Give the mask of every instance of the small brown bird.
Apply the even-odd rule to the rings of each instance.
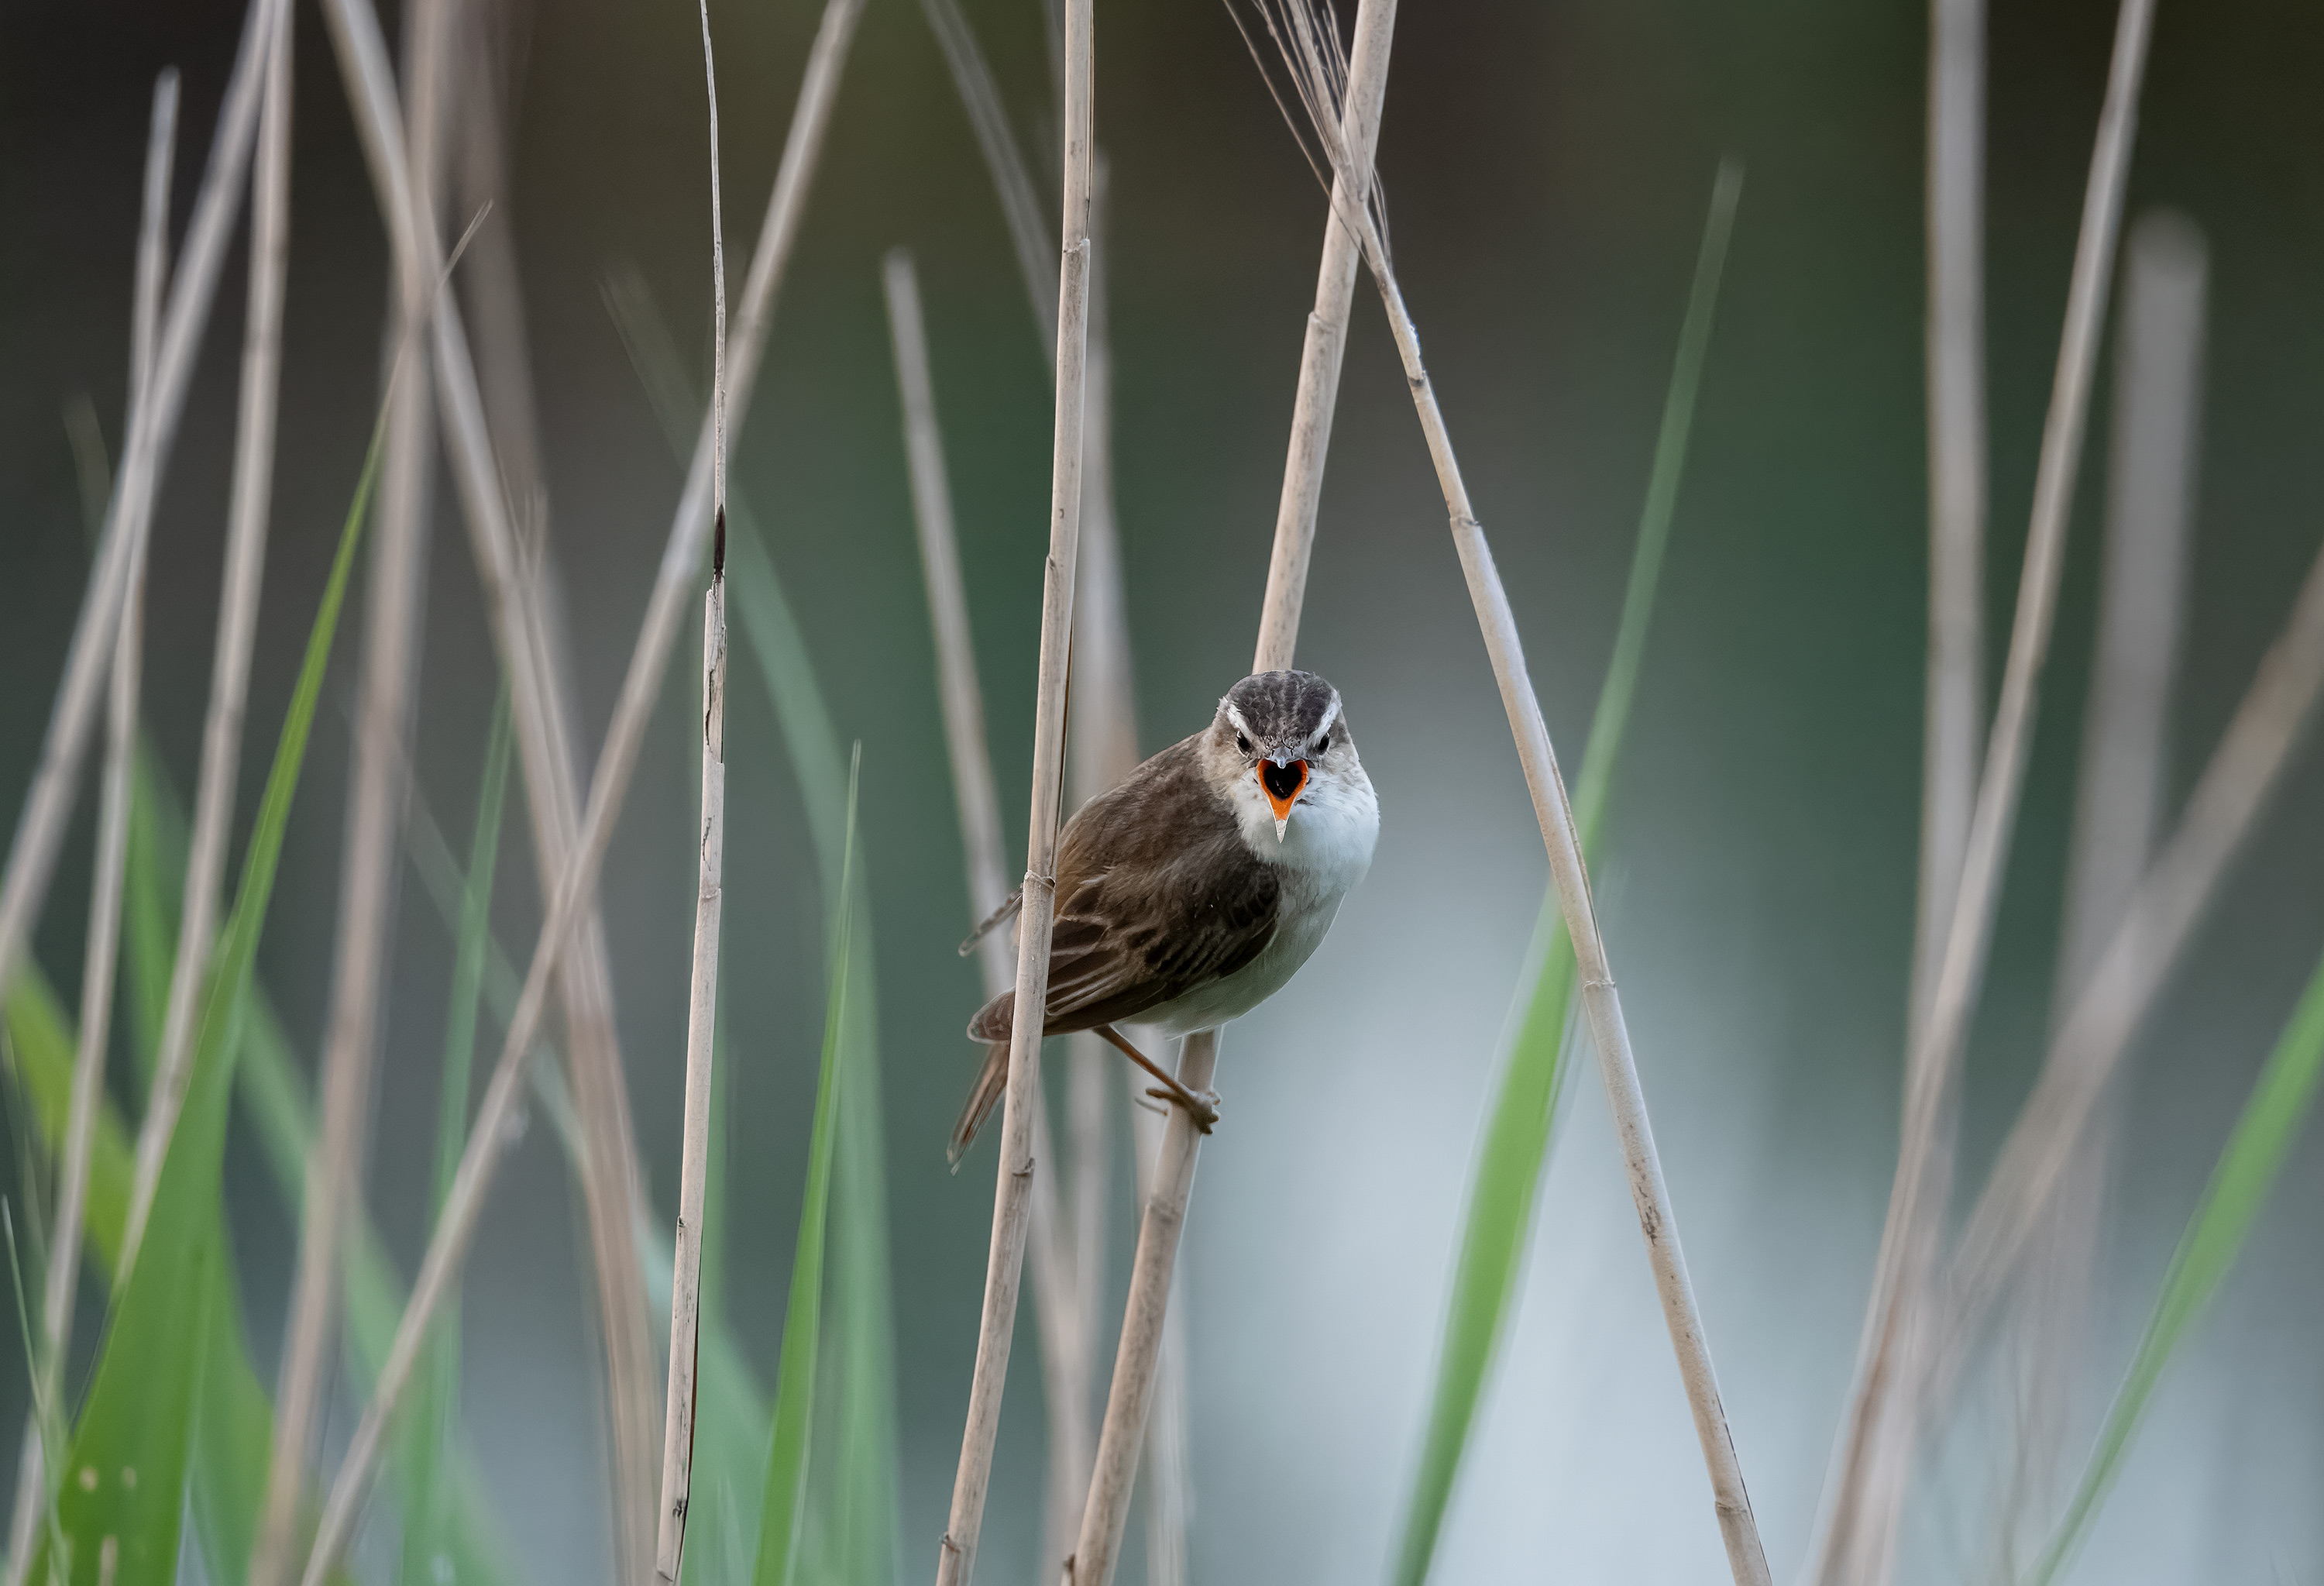
[[[1155,1076],[1205,1131],[1217,1117],[1210,1101],[1187,1092],[1114,1029],[1116,1022],[1141,1022],[1173,1037],[1214,1028],[1250,1011],[1284,985],[1322,942],[1343,898],[1368,871],[1379,831],[1378,803],[1350,733],[1338,692],[1320,676],[1291,669],[1248,677],[1223,696],[1210,726],[1144,761],[1120,785],[1080,808],[1061,832],[1045,1035],[1094,1030]],[[993,998],[971,1020],[968,1035],[991,1048],[951,1139],[949,1156],[955,1166],[1005,1088],[1014,991]],[[1020,891],[962,945],[963,954],[1021,907]]]

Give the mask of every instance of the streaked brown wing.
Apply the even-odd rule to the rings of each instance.
[[[1250,853],[1226,809],[1201,779],[1191,738],[1156,756],[1117,788],[1080,810],[1063,832],[1045,1030],[1055,1035],[1130,1019],[1247,965],[1273,937],[1281,890],[1273,869]],[[1005,993],[981,1010],[969,1028],[978,1040],[1007,1040],[1014,993]]]

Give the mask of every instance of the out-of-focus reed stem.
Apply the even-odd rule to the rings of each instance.
[[[146,401],[129,424],[108,512],[42,747],[0,881],[0,988],[7,983],[37,918],[70,810],[100,684],[110,665],[134,565],[141,565],[160,479],[180,419],[239,202],[257,122],[272,17],[282,0],[253,0],[153,354]]]
[[[1600,931],[1573,814],[1526,667],[1514,615],[1470,498],[1379,221],[1379,205],[1347,202],[1351,196],[1374,194],[1376,180],[1342,137],[1342,87],[1350,78],[1333,19],[1306,0],[1283,0],[1260,13],[1287,66],[1306,121],[1333,171],[1335,216],[1354,232],[1379,290],[1447,511],[1451,530],[1536,814],[1576,966],[1577,978],[1659,1297],[1711,1481],[1716,1516],[1737,1586],[1767,1586],[1767,1565],[1729,1432],[1651,1129],[1618,991]]]
[[[2108,464],[2108,504],[2098,630],[2083,738],[2052,1010],[2054,1027],[2062,1023],[2152,855],[2166,791],[2169,709],[2179,653],[2200,428],[2206,265],[2202,235],[2184,217],[2161,211],[2141,219],[2126,236]],[[2046,1530],[2094,1296],[2102,1208],[2116,1120],[2112,1107],[2100,1111],[2062,1174],[2054,1216],[2037,1236],[2042,1247],[2016,1296],[2015,1370],[2019,1433],[2004,1542],[2017,1518]]]
[[[1083,499],[1084,393],[1093,155],[1092,115],[1093,81],[1091,0],[1069,0],[1065,13],[1062,232],[1050,512],[1050,549],[1045,570],[1027,867],[1019,921],[1015,1000],[988,1270],[962,1452],[936,1574],[940,1586],[964,1586],[970,1578],[983,1512],[1014,1326],[1036,1163],[1034,1137],[1047,996],[1064,755],[1065,690]]]
[[[413,250],[395,250],[390,314],[391,402],[366,598],[365,639],[357,699],[330,1008],[320,1061],[319,1125],[309,1153],[297,1268],[286,1330],[265,1507],[252,1570],[253,1586],[279,1586],[293,1566],[310,1443],[329,1388],[331,1345],[341,1284],[341,1246],[362,1195],[385,991],[399,904],[400,843],[425,613],[436,452],[432,389],[420,342],[439,294],[436,278]],[[420,0],[406,11],[406,152],[416,205],[435,224],[444,119],[451,65],[451,0]]]
[[[711,1139],[719,946],[722,922],[725,769],[726,638],[724,585],[726,520],[724,387],[725,297],[715,63],[706,0],[701,0],[700,12],[708,107],[715,330],[712,399],[714,547],[711,582],[705,596],[702,665],[702,744],[697,893],[690,983],[678,1215],[674,1231],[669,1342],[655,1572],[663,1586],[675,1586],[679,1578],[690,1498],[700,1318],[702,1250]]]
[[[32,1556],[34,1534],[48,1500],[48,1434],[61,1432],[60,1397],[76,1305],[92,1150],[102,1097],[119,945],[142,665],[143,568],[134,567],[128,604],[115,639],[108,696],[108,717],[71,1095],[47,1249],[40,1336],[28,1342],[34,1371],[10,1526],[8,1582],[21,1586]],[[151,116],[134,289],[129,406],[132,425],[151,393],[155,335],[166,281],[170,179],[174,159],[180,80],[174,68],[157,78]]]
[[[701,562],[712,524],[712,429],[706,421],[595,771],[568,868],[556,876],[541,932],[511,1027],[378,1383],[329,1494],[303,1581],[320,1586],[351,1538],[389,1415],[409,1380],[432,1311],[467,1251],[545,1005],[548,985],[590,896],[659,687],[687,592]],[[829,0],[809,58],[762,229],[725,353],[729,421],[739,424],[748,407],[780,277],[798,229],[862,0]],[[358,124],[386,122],[393,105],[373,86],[385,68],[374,19],[360,0],[332,0],[331,14],[364,111]],[[481,417],[469,410],[454,428],[465,507],[473,517],[490,510],[480,499],[491,483],[474,479],[470,464],[480,448]],[[466,372],[465,345],[455,345],[448,301],[438,318],[438,375],[450,364]],[[367,135],[366,147],[383,188],[401,192],[389,140]],[[621,1249],[624,1267],[635,1274],[632,1200],[622,1204]],[[447,398],[474,407],[473,371],[465,384],[447,379]],[[503,641],[504,659],[520,649]]]
[[[2011,642],[1941,965],[1911,1048],[1899,1157],[1832,1486],[1810,1578],[1827,1586],[1885,1582],[1893,1566],[1898,1524],[1917,1446],[1920,1360],[1932,1344],[1926,1333],[1936,1255],[1951,1185],[1955,1080],[1985,969],[2031,743],[2042,673],[2047,659],[2099,333],[2113,263],[2153,15],[2153,0],[2123,0],[2089,172],[2050,409],[2045,422]]]
[[[1938,974],[1974,803],[1984,715],[1983,674],[1984,540],[1987,509],[1983,291],[1984,0],[1932,0],[1926,211],[1927,256],[1925,347],[1930,498],[1930,578],[1921,851],[1910,1023],[1917,1034]]]

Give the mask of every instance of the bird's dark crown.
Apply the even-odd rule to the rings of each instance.
[[[1339,719],[1341,705],[1338,691],[1320,676],[1297,669],[1253,674],[1236,684],[1222,700],[1216,722],[1222,733],[1236,738],[1238,750],[1253,759],[1271,759],[1280,764],[1292,760],[1310,758],[1318,752],[1315,740]]]

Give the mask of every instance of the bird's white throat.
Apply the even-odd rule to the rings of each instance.
[[[1313,770],[1279,831],[1275,812],[1256,774],[1247,772],[1232,779],[1229,794],[1245,844],[1263,862],[1293,871],[1326,892],[1342,893],[1360,881],[1368,870],[1377,841],[1380,816],[1375,794],[1359,762],[1349,770]]]

